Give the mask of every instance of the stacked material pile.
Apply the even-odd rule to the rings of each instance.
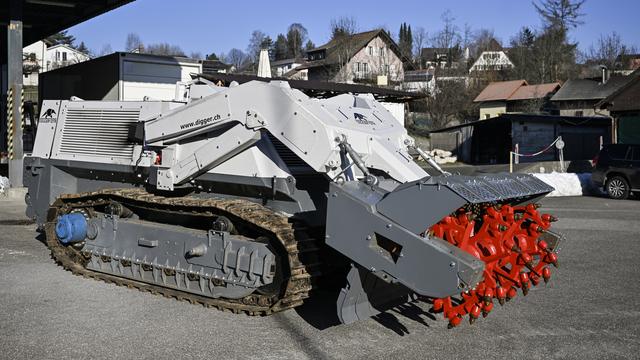
[[[435,160],[437,164],[445,164],[454,163],[457,161],[457,157],[453,156],[452,152],[444,150],[439,149],[435,149],[428,152],[426,153],[428,154]],[[419,160],[425,161],[423,160],[425,160],[420,157]]]

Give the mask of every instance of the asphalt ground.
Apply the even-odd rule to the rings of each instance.
[[[520,295],[503,307],[496,306],[487,318],[480,318],[472,327],[466,322],[450,331],[440,314],[428,314],[426,304],[409,304],[367,320],[348,325],[333,325],[333,304],[324,298],[309,302],[300,308],[268,317],[251,317],[222,312],[75,276],[55,265],[43,243],[36,239],[35,224],[24,224],[22,202],[0,201],[0,359],[160,358],[275,359],[444,359],[448,358],[515,359],[600,359],[640,357],[640,267],[640,200],[613,201],[601,197],[546,198],[543,209],[560,217],[555,229],[567,235],[560,257],[560,268],[556,270],[550,283],[534,288],[526,298]]]

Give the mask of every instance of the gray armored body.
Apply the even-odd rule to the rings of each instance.
[[[279,81],[251,82],[226,88],[199,79],[177,84],[175,101],[114,101],[44,100],[33,154],[25,160],[28,213],[44,230],[53,256],[61,265],[75,273],[236,312],[264,315],[298,306],[315,291],[318,284],[341,286],[337,304],[338,318],[346,323],[370,316],[391,305],[411,299],[448,299],[461,293],[472,294],[492,286],[495,290],[527,286],[519,277],[493,281],[483,240],[477,240],[477,251],[456,241],[452,227],[439,232],[432,227],[450,218],[476,221],[469,235],[480,234],[492,210],[504,213],[499,223],[487,230],[504,253],[529,251],[543,265],[551,262],[557,238],[544,231],[549,225],[529,213],[526,206],[553,189],[531,176],[505,174],[477,177],[454,176],[442,171],[417,146],[400,123],[380,104],[368,96],[341,95],[327,99],[313,99]],[[546,233],[545,249],[515,248],[500,234],[518,231],[540,242],[537,231]],[[437,176],[431,176],[413,160],[416,153],[431,163]],[[530,276],[543,274],[542,266],[532,272]],[[473,310],[456,311],[457,317]]]

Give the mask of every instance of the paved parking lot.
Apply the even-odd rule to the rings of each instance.
[[[23,208],[19,202],[0,201],[0,354],[0,358],[44,358],[67,359],[90,358],[152,358],[329,359],[375,359],[512,358],[516,359],[567,358],[638,358],[640,351],[640,265],[640,201],[613,201],[603,198],[581,197],[546,199],[543,210],[560,216],[556,229],[565,233],[568,239],[560,256],[560,266],[550,283],[533,289],[527,297],[520,296],[472,326],[465,322],[459,328],[448,330],[446,321],[427,312],[424,304],[411,304],[371,319],[346,326],[331,326],[332,305],[320,300],[308,303],[300,309],[260,318],[229,314],[75,276],[54,265],[44,245],[36,239],[35,226],[21,223]]]

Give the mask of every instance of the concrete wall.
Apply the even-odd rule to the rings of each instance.
[[[573,108],[571,109],[559,109],[559,116],[588,116],[586,117],[595,116],[609,116],[609,110],[598,110],[597,112],[592,108]]]
[[[583,100],[561,101],[554,101],[553,105],[559,109],[559,115],[564,116],[609,116],[609,110],[602,110],[598,109],[597,112],[593,109],[599,101],[599,99],[595,100]]]
[[[480,120],[490,118],[496,117],[507,112],[507,106],[506,102],[500,101],[496,101],[494,102],[486,102],[481,104],[480,109]]]

